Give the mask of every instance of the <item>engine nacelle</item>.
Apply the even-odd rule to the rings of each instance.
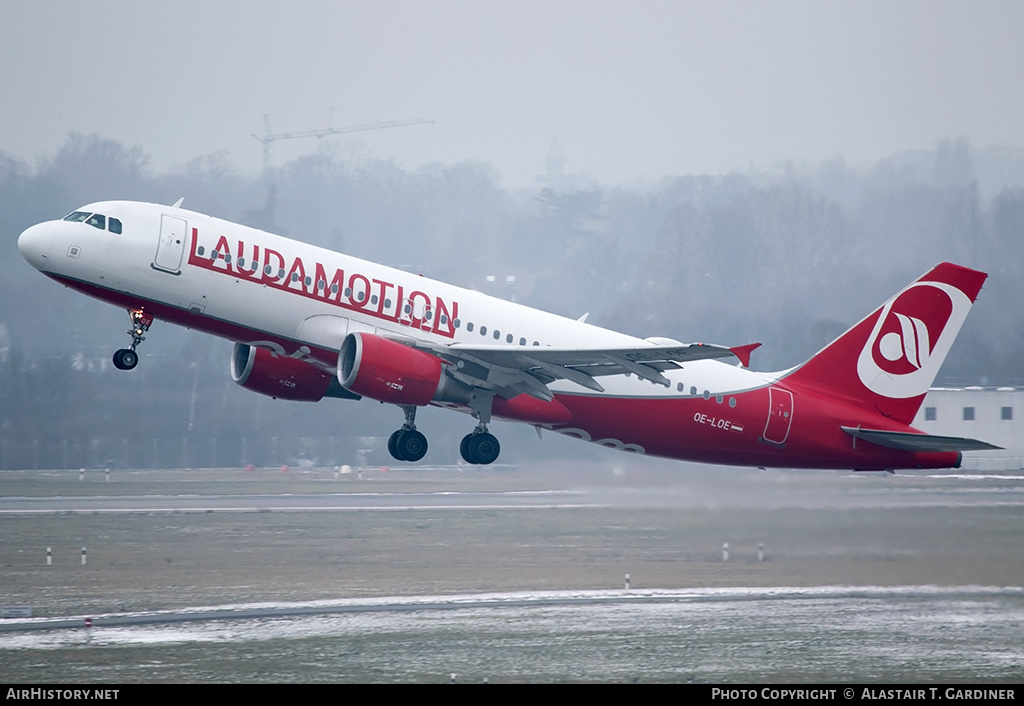
[[[280,399],[317,402],[327,395],[334,379],[332,375],[308,363],[292,358],[277,355],[266,349],[235,342],[231,363],[231,375],[234,382],[249,390]]]
[[[459,402],[468,401],[472,390],[444,374],[441,360],[435,356],[375,335],[361,332],[348,334],[342,345],[338,362],[338,379],[343,387],[352,392],[384,402],[405,405],[423,406],[433,401]]]

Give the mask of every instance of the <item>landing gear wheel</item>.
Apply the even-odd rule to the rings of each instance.
[[[400,453],[405,461],[412,462],[416,462],[422,459],[426,453],[428,445],[425,436],[417,430],[408,430],[400,433],[396,441],[396,448]]]
[[[392,433],[388,440],[388,450],[392,457],[399,461],[414,462],[421,460],[426,453],[428,446],[425,436],[416,430],[403,428]]]
[[[460,452],[464,460],[473,464],[487,465],[493,463],[498,457],[500,453],[500,445],[496,437],[487,432],[470,434],[463,439],[460,445]]]
[[[402,434],[402,430],[400,429],[391,434],[387,443],[387,447],[390,454],[393,458],[400,461],[406,460],[400,455],[397,444],[399,436]]]
[[[113,363],[116,368],[122,370],[130,370],[136,367],[138,360],[138,355],[134,350],[128,349],[120,349],[113,354]]]

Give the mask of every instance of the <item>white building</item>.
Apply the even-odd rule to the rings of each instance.
[[[1013,470],[1024,469],[1024,389],[1009,387],[988,388],[980,387],[934,388],[929,391],[922,406],[913,422],[913,426],[929,434],[974,438],[1003,447],[1002,450],[964,452],[963,468],[974,470]]]

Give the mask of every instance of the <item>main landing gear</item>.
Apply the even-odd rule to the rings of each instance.
[[[478,465],[492,464],[500,455],[500,445],[496,437],[487,431],[487,424],[490,420],[490,407],[494,395],[487,394],[479,398],[475,398],[470,404],[480,422],[474,431],[463,438],[460,445],[461,456],[468,463]],[[406,420],[402,428],[392,433],[388,440],[388,450],[392,457],[399,461],[414,462],[421,460],[427,452],[427,441],[424,435],[415,428],[416,406],[402,406]]]
[[[416,430],[415,424],[416,406],[403,406],[402,408],[405,413],[406,421],[402,428],[392,433],[388,440],[388,451],[396,460],[414,462],[421,460],[426,453],[428,446],[425,436],[420,432]]]
[[[133,326],[127,333],[131,336],[132,342],[129,348],[117,350],[113,355],[113,363],[116,368],[122,370],[130,370],[136,367],[139,359],[135,349],[145,338],[144,333],[148,331],[154,320],[153,316],[140,309],[128,311]]]
[[[460,452],[463,459],[471,464],[487,465],[495,461],[500,453],[500,445],[496,437],[489,433],[484,425],[481,425],[470,434],[463,438],[460,445]]]
[[[468,403],[479,423],[474,431],[462,439],[460,446],[460,454],[466,462],[472,464],[485,465],[493,463],[497,458],[500,452],[500,445],[496,437],[488,432],[487,425],[490,421],[493,402],[493,392],[476,390]]]

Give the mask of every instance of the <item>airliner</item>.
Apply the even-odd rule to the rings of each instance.
[[[469,464],[490,464],[498,458],[501,446],[488,427],[494,419],[524,423],[624,452],[719,464],[761,467],[880,470],[959,467],[963,451],[998,448],[979,440],[929,435],[910,425],[988,275],[951,263],[938,264],[800,366],[778,372],[755,372],[748,367],[756,343],[731,347],[659,337],[641,339],[518,304],[182,208],[180,199],[174,206],[117,200],[87,204],[63,218],[31,226],[18,236],[19,251],[32,266],[58,283],[128,311],[130,344],[112,354],[115,368],[131,371],[138,363],[138,346],[157,319],[233,340],[229,369],[234,382],[251,391],[281,399],[316,402],[326,397],[355,400],[365,397],[399,407],[405,420],[388,438],[388,451],[397,461],[416,462],[426,455],[427,439],[416,427],[417,411],[429,405],[472,414],[476,426],[461,440],[460,455]]]

